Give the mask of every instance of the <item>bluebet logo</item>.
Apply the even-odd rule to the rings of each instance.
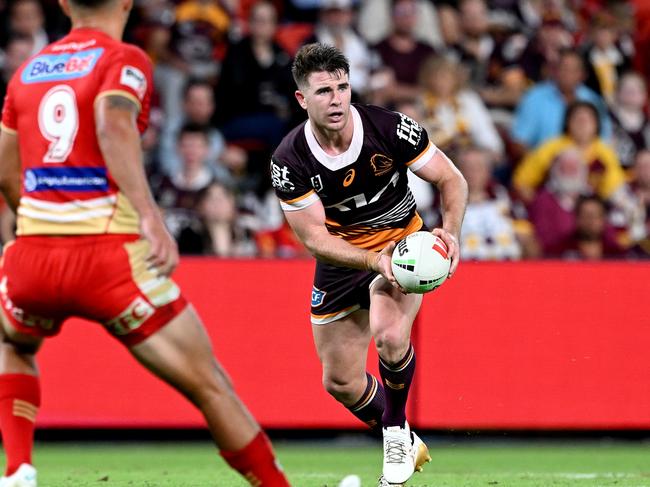
[[[108,189],[108,180],[106,168],[94,167],[76,168],[45,168],[27,169],[24,174],[24,188],[27,193],[52,190],[67,191],[104,191]]]
[[[21,73],[21,79],[24,84],[43,82],[67,80],[83,77],[92,72],[98,60],[104,52],[103,47],[94,49],[72,53],[67,53],[55,55],[40,55],[31,60]]]

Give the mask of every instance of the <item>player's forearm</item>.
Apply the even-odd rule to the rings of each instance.
[[[98,138],[101,150],[108,169],[120,190],[127,198],[141,218],[156,213],[157,208],[150,191],[144,170],[139,136],[136,130],[129,128],[110,127],[98,132]]]
[[[9,207],[16,213],[19,204],[21,192],[21,166],[17,136],[2,130],[0,133],[0,191],[4,197]]]
[[[0,177],[0,191],[4,197],[8,205],[14,213],[16,213],[20,199],[20,173],[16,173]]]
[[[443,220],[443,229],[455,236],[459,236],[468,200],[468,185],[461,173],[456,170],[447,178],[439,183],[438,187],[441,193],[442,200]]]
[[[312,255],[320,261],[338,266],[364,270],[373,270],[378,258],[378,253],[361,249],[352,245],[340,238],[328,234],[304,238],[303,242]]]

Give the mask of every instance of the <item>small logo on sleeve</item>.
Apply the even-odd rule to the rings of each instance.
[[[122,68],[120,79],[121,84],[129,87],[135,91],[139,99],[142,100],[146,92],[147,86],[147,81],[143,72],[139,69],[133,66],[127,65]]]
[[[314,286],[312,290],[311,306],[314,307],[318,307],[322,305],[324,300],[324,298],[327,293],[326,291],[322,291],[317,288]]]
[[[311,180],[312,186],[317,193],[321,191],[323,189],[323,185],[320,173],[315,176],[311,177]]]

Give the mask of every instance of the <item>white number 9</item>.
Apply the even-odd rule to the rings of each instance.
[[[38,121],[41,133],[50,143],[48,150],[43,158],[43,162],[50,163],[61,163],[65,161],[72,150],[75,138],[77,134],[79,125],[79,118],[75,93],[68,85],[59,85],[50,89],[43,97],[39,107]]]

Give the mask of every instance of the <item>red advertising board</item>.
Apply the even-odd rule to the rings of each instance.
[[[419,428],[554,429],[558,428],[603,429],[650,428],[650,359],[649,264],[609,263],[592,264],[539,262],[502,264],[464,263],[456,276],[425,299],[415,331],[418,366],[409,407],[410,423]],[[353,417],[325,393],[321,386],[320,365],[312,343],[309,307],[313,261],[301,261],[184,259],[175,277],[204,320],[219,360],[226,366],[241,396],[264,426],[278,428],[349,428],[361,426]],[[110,338],[99,325],[71,319],[59,337],[47,341],[39,357],[43,386],[43,405],[39,418],[40,427],[201,427],[201,418],[180,396],[143,370],[116,341]],[[368,363],[376,370],[374,353]]]

